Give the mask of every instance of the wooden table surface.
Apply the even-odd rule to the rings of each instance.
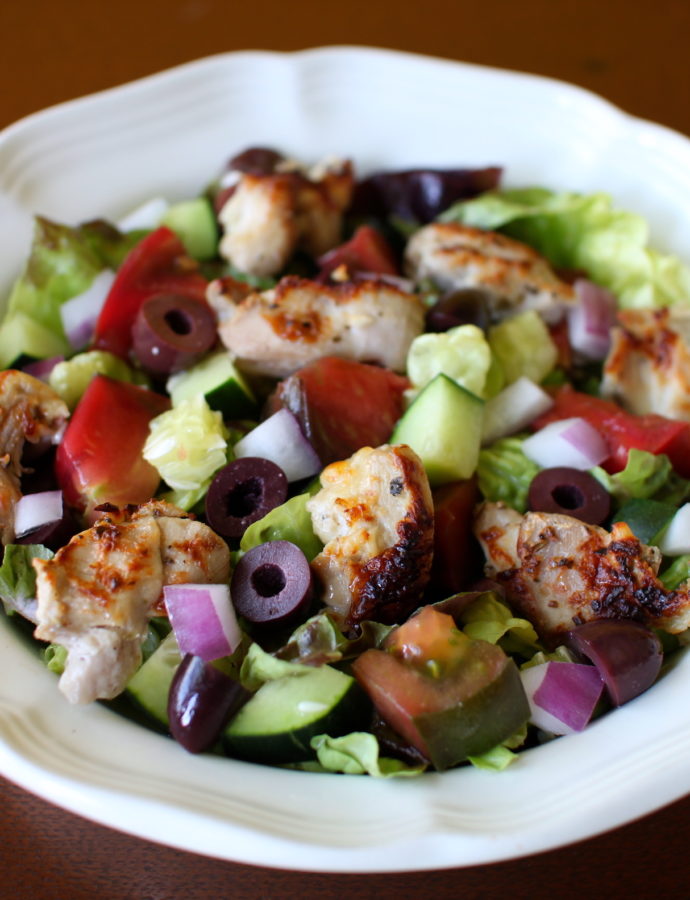
[[[690,4],[685,0],[656,0],[655,4],[624,0],[523,0],[519,3],[500,0],[484,4],[462,0],[431,0],[406,4],[389,0],[352,0],[347,4],[266,0],[259,4],[232,4],[223,0],[122,0],[115,4],[44,0],[5,0],[0,6],[0,84],[0,127],[48,105],[118,84],[205,55],[236,49],[292,50],[328,44],[368,44],[527,71],[567,80],[598,92],[627,111],[690,134],[690,80],[687,68],[687,48],[690,37]],[[687,896],[687,843],[690,836],[690,797],[619,830],[573,846],[525,859],[486,866],[427,873],[391,875],[330,875],[284,872],[217,861],[177,851],[117,833],[60,810],[0,779],[0,898],[81,900],[87,898],[154,900],[222,898],[403,897],[523,898],[601,896]]]

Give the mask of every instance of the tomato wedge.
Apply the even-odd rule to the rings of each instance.
[[[480,499],[476,478],[449,483],[433,490],[434,514],[434,550],[430,584],[430,590],[433,596],[441,599],[468,589],[472,582],[481,576],[483,558],[478,544],[473,538],[472,529],[474,508]]]
[[[410,385],[407,379],[387,369],[336,357],[325,357],[295,372],[280,384],[271,402],[274,411],[284,405],[298,418],[304,434],[309,439],[324,465],[337,460],[346,459],[363,446],[377,447],[389,440],[395,424],[403,413],[403,392]]]
[[[333,249],[324,255],[318,260],[320,267],[319,277],[323,278],[342,265],[346,267],[349,273],[362,272],[392,275],[400,275],[392,249],[382,234],[372,226],[364,225],[358,228],[349,241]]]
[[[150,420],[170,407],[170,401],[161,395],[134,385],[99,375],[93,379],[76,408],[57,451],[55,465],[56,475],[67,504],[88,513],[97,505],[108,502],[120,507],[145,502],[156,492],[160,479],[158,471],[143,458],[142,451],[148,435]]]
[[[163,226],[148,235],[130,251],[119,270],[98,319],[95,330],[94,347],[111,352],[126,359],[132,344],[131,330],[138,311],[145,300],[158,293],[170,293],[179,294],[205,302],[207,281],[198,271],[195,264],[188,256],[182,242],[172,230]]]
[[[677,472],[684,477],[690,477],[690,424],[654,414],[637,416],[625,411],[614,402],[575,391],[568,385],[564,385],[555,393],[553,406],[532,424],[536,430],[554,421],[572,417],[581,417],[598,430],[607,442],[612,455],[602,464],[611,474],[625,468],[630,449],[640,449],[656,454],[666,454]]]

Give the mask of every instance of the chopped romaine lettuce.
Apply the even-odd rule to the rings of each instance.
[[[366,774],[376,777],[411,776],[419,775],[425,770],[426,766],[411,766],[397,759],[380,757],[378,742],[373,734],[366,732],[354,732],[340,737],[331,737],[327,734],[314,736],[311,740],[311,746],[316,752],[319,763],[325,771],[353,774]]]
[[[10,544],[4,548],[4,555],[0,571],[0,598],[5,604],[8,611],[17,610],[21,612],[28,602],[35,598],[36,586],[36,578],[32,563],[33,558],[50,559],[54,555],[52,551],[40,544],[28,544],[24,545]]]
[[[58,675],[62,674],[66,664],[68,653],[68,649],[59,644],[51,643],[43,650],[43,660],[49,670]]]
[[[360,623],[358,635],[350,639],[344,636],[327,611],[323,610],[318,613],[296,628],[286,644],[274,654],[281,659],[312,664],[332,663],[356,657],[367,649],[380,647],[386,637],[395,626],[385,625],[368,620]]]
[[[661,254],[648,247],[649,229],[643,218],[635,214],[615,209],[608,194],[555,193],[542,187],[492,192],[454,205],[442,217],[444,221],[457,221],[477,227],[494,230],[499,229],[537,249],[555,266],[583,269],[591,279],[612,291],[623,307],[663,306],[690,302],[690,269],[678,258]]]
[[[100,350],[92,350],[78,354],[70,359],[56,364],[50,373],[49,384],[62,398],[71,410],[75,408],[93,377],[98,374],[104,374],[116,380],[140,384],[148,381],[142,373],[136,371],[120,358],[109,352]]]
[[[690,481],[683,478],[675,472],[667,456],[633,448],[629,452],[626,465],[623,470],[612,475],[599,466],[589,470],[620,505],[630,499],[651,499],[676,505],[680,505],[690,497]]]
[[[531,481],[540,470],[538,465],[528,458],[522,451],[523,438],[517,437],[510,437],[499,440],[491,446],[480,450],[477,472],[479,487],[484,497],[491,501],[502,501],[522,513],[527,509],[527,498]]]
[[[659,574],[659,579],[668,591],[675,590],[690,577],[690,555],[677,556],[668,568]]]
[[[510,608],[492,591],[486,591],[461,612],[460,617],[463,624],[463,632],[472,639],[488,641],[493,644],[499,644],[506,653],[518,653],[529,658],[540,649],[538,637],[532,625],[528,620],[514,616]]]
[[[528,310],[501,322],[489,329],[488,340],[492,352],[499,364],[504,375],[506,386],[524,376],[539,385],[554,369],[558,360],[558,351],[541,316],[535,310]]]
[[[149,434],[143,450],[143,457],[156,468],[165,482],[174,490],[185,491],[196,491],[209,484],[212,477],[227,461],[227,432],[220,413],[211,410],[203,397],[200,396],[183,402],[178,406],[156,417],[151,421]]]
[[[492,362],[491,350],[482,330],[471,324],[465,324],[441,333],[425,333],[413,339],[407,358],[407,373],[417,393],[442,372],[478,397],[486,398],[487,380]],[[493,391],[501,386],[497,375],[493,371],[491,387]]]
[[[323,548],[323,544],[314,534],[311,516],[306,507],[306,503],[311,498],[308,492],[296,496],[272,510],[262,518],[248,527],[240,542],[240,549],[244,552],[269,541],[287,540],[299,547],[310,562]]]

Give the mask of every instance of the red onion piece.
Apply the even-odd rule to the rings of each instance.
[[[522,670],[520,674],[530,707],[530,722],[543,730],[560,735],[582,731],[589,722],[603,690],[604,682],[598,669],[594,666],[575,663],[549,661],[545,663]]]
[[[523,444],[523,452],[531,459],[544,468],[565,467],[586,470],[598,465],[610,456],[610,451],[606,442],[596,429],[584,419],[576,417],[550,423],[525,440]]]
[[[53,490],[24,495],[16,502],[14,510],[14,524],[16,537],[19,538],[43,526],[59,522],[63,516],[63,499],[61,490]]]
[[[76,350],[80,349],[89,343],[93,335],[95,325],[115,278],[115,273],[109,269],[105,269],[96,276],[88,289],[82,293],[66,301],[60,308],[60,313],[65,334],[71,347]]]
[[[64,361],[65,357],[61,355],[35,361],[24,366],[22,370],[26,373],[42,381],[47,382],[54,367],[59,363]]]
[[[257,457],[267,459],[279,466],[284,472],[289,482],[300,480],[317,474],[322,468],[320,460],[311,444],[304,435],[294,414],[287,409],[283,408],[258,425],[235,445],[234,450],[236,458],[249,457]]]
[[[164,601],[181,653],[194,655],[208,661],[231,655],[240,643],[241,634],[230,598],[229,587],[224,584],[175,584],[164,586]]]
[[[614,324],[617,304],[615,296],[605,289],[585,279],[577,279],[574,284],[577,303],[568,313],[568,335],[570,344],[575,351],[592,360],[603,360],[607,355],[610,345],[610,330]]]
[[[659,673],[663,659],[661,643],[657,635],[640,623],[630,620],[605,619],[585,623],[571,630],[565,638],[568,646],[582,656],[592,661],[603,677],[611,700],[617,707],[629,701],[649,688],[655,681]]]

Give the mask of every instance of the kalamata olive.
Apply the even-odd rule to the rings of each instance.
[[[304,554],[297,546],[287,541],[271,541],[255,547],[241,557],[235,568],[231,583],[231,597],[237,613],[255,625],[275,625],[282,624],[306,611],[312,600],[312,578],[309,563]]]
[[[658,676],[663,658],[661,642],[655,633],[640,623],[630,620],[603,619],[582,624],[568,632],[566,636],[567,645],[596,665],[604,680],[611,700],[617,707],[634,698],[649,688]]]
[[[176,671],[171,684],[167,708],[170,733],[188,752],[199,753],[213,745],[227,722],[251,696],[250,692],[211,663],[191,654],[187,654]]]
[[[134,352],[143,367],[151,373],[163,375],[183,370],[191,365],[214,345],[217,337],[215,315],[206,304],[182,295],[170,294],[156,294],[144,302],[136,318],[132,331]]]
[[[528,504],[530,509],[534,511],[569,515],[589,524],[599,525],[608,518],[611,508],[611,497],[601,483],[588,472],[566,467],[555,467],[541,470],[531,482],[528,494]]]
[[[286,501],[288,490],[288,480],[282,469],[270,460],[256,457],[242,457],[231,462],[216,474],[207,492],[205,509],[207,522],[211,528],[224,538],[241,538],[247,528],[254,522],[260,519],[273,509]]]
[[[477,288],[463,288],[444,294],[428,311],[426,317],[426,331],[443,332],[455,327],[466,324],[473,324],[485,331],[488,329],[490,323],[489,304],[489,299],[486,292]]]
[[[284,158],[282,154],[270,148],[260,147],[251,147],[232,157],[228,162],[227,171],[238,171],[250,174],[259,175],[271,174],[275,171],[276,167]]]
[[[409,170],[397,172],[375,174],[359,182],[356,187],[352,210],[359,215],[375,215],[384,217],[391,214],[406,220],[424,223],[432,220],[456,201],[472,197],[498,186],[502,170],[495,166],[481,169],[432,170]]]

